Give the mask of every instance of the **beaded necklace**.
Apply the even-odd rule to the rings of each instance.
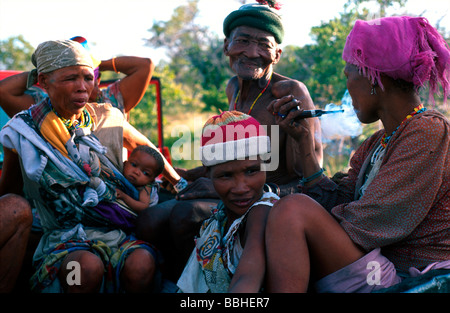
[[[80,122],[76,119],[72,121],[61,116],[56,112],[52,106],[52,109],[58,117],[63,123],[69,131],[81,128],[91,128],[92,124],[92,119],[89,113],[86,109],[87,108],[84,109],[81,115]]]
[[[427,110],[426,109],[423,105],[422,103],[415,108],[414,107],[414,111],[407,116],[406,117],[401,123],[388,137],[386,132],[381,139],[381,146],[385,149],[388,143],[391,138],[404,122],[409,119],[415,115],[423,112]]]
[[[250,115],[251,112],[254,106],[257,101],[262,95],[266,90],[270,83],[271,82],[272,74],[271,75],[266,86],[264,88],[259,94],[253,102],[247,114]],[[234,110],[236,110],[237,104],[237,102],[239,98],[240,94],[240,90],[239,90],[235,100],[234,106]]]

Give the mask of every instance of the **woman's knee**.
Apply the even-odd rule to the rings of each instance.
[[[136,249],[128,256],[126,260],[120,276],[122,285],[127,292],[148,292],[152,291],[153,281],[155,275],[156,269],[156,261],[152,254],[148,251],[144,249]]]
[[[98,292],[101,286],[105,269],[103,263],[99,257],[88,251],[76,251],[70,253],[64,260],[61,265],[59,277],[61,284],[66,291],[71,292]]]
[[[7,194],[0,198],[1,207],[0,209],[2,212],[0,215],[4,221],[9,221],[10,225],[15,225],[19,228],[27,228],[31,227],[32,221],[32,216],[31,207],[28,201],[24,198],[18,195],[12,194]]]
[[[278,201],[270,211],[269,221],[279,220],[277,219],[295,221],[299,219],[304,219],[305,215],[309,215],[313,209],[319,206],[317,202],[308,196],[303,194],[293,194],[282,198]]]

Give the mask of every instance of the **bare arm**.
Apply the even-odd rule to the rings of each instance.
[[[143,190],[148,187],[145,187],[144,189],[140,191],[139,196],[139,200],[136,200],[124,192],[119,189],[116,189],[116,195],[117,199],[121,199],[122,200],[136,213],[138,213],[144,210],[149,207],[150,201],[150,191],[148,190]]]
[[[273,94],[277,98],[269,104],[268,108],[269,112],[279,112],[283,114],[287,113],[288,109],[292,108],[298,105],[302,109],[308,110],[315,109],[315,107],[306,86],[302,82],[291,80],[286,80],[280,82],[274,86]],[[296,174],[297,177],[308,177],[309,175],[305,171],[306,169],[302,167],[303,148],[302,144],[291,136],[289,134],[286,140],[286,161],[288,170]],[[310,118],[302,121],[307,124],[312,136],[311,147],[313,160],[319,165],[318,170],[323,165],[323,150],[321,138],[321,130],[319,118]],[[288,184],[280,186],[280,196],[284,196],[292,193],[296,191],[299,181],[296,179]],[[283,122],[285,124],[291,121],[288,116],[284,120],[277,115],[276,120],[278,125]],[[311,173],[317,173],[317,170]]]
[[[266,264],[265,261],[265,227],[270,209],[270,207],[265,205],[257,205],[249,213],[244,236],[244,249],[235,273],[231,281],[229,288],[229,292],[235,292],[239,293],[246,292],[256,293],[260,291],[264,280]]]
[[[0,196],[10,193],[21,195],[23,194],[23,182],[19,158],[18,154],[14,152],[9,148],[3,147],[4,153],[4,158],[1,176],[0,177]]]
[[[33,96],[25,94],[28,76],[28,72],[24,72],[19,74],[13,75],[4,79],[0,81],[0,105],[9,117],[13,116],[17,113],[25,109],[28,109],[34,102]]]
[[[297,105],[304,110],[311,110],[315,109],[315,106],[307,88],[303,83],[296,81],[287,81],[290,82],[289,86],[284,87],[281,85],[279,89],[273,92],[279,98],[292,95],[290,99],[286,97],[284,103],[288,103],[294,99],[298,101]],[[313,137],[314,149],[317,161],[321,164],[323,163],[323,150],[321,138],[321,128],[319,118],[311,118],[306,120],[310,125],[311,130],[314,135]],[[290,150],[287,154],[289,159],[287,161],[292,163],[291,167],[299,170],[299,165],[300,161],[296,158],[298,155],[298,142],[289,135],[288,142],[288,149]],[[288,93],[286,89],[290,89]]]
[[[304,177],[309,177],[319,171],[322,166],[322,159],[317,156],[316,149],[316,145],[313,119],[302,119],[296,122],[294,121],[295,117],[302,111],[295,111],[288,113],[290,109],[296,105],[292,100],[292,96],[286,96],[274,101],[268,107],[269,111],[275,112],[279,112],[283,114],[287,114],[287,118],[276,117],[277,124],[283,129],[297,142],[296,149],[296,153],[300,168]],[[320,176],[307,184],[311,185],[323,176]]]
[[[100,63],[99,68],[100,71],[114,71],[114,66],[117,72],[123,73],[127,76],[120,80],[119,88],[122,95],[123,96],[125,112],[128,112],[136,106],[143,97],[151,79],[155,67],[151,59],[131,56],[114,57],[114,65],[113,64],[113,59],[108,60],[104,60]]]

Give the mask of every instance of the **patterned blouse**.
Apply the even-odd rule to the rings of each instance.
[[[398,129],[387,145],[378,173],[361,196],[360,189],[363,185],[367,167],[374,151],[378,148],[384,131],[379,131],[365,141],[351,159],[348,175],[337,184],[328,178],[324,178],[313,187],[299,187],[301,191],[313,197],[332,213],[354,242],[368,252],[380,246],[384,255],[393,262],[398,270],[406,271],[411,267],[422,268],[431,263],[450,259],[450,200],[449,196],[450,176],[450,159],[449,155],[450,137],[450,124],[447,118],[437,111],[429,110],[410,118]]]

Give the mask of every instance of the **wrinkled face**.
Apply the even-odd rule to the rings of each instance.
[[[361,74],[356,66],[351,64],[347,63],[345,67],[344,73],[347,78],[347,88],[352,99],[352,103],[356,114],[359,120],[363,123],[371,123],[376,121],[380,118],[377,112],[378,106],[378,95],[371,95],[372,85],[369,79]]]
[[[63,117],[69,119],[80,115],[89,99],[91,93],[94,87],[94,72],[89,66],[72,66],[56,70],[50,73],[43,73],[39,74],[39,84],[45,89],[48,94],[54,109]]]
[[[128,159],[124,164],[123,174],[128,181],[135,186],[143,186],[147,185],[151,183],[155,180],[155,170],[158,166],[157,162],[154,157],[142,151],[137,150],[133,152]]]
[[[282,51],[278,46],[273,35],[267,32],[252,27],[244,26],[240,26],[231,31],[230,38],[226,38],[224,44],[224,52],[229,58],[230,66],[239,78],[246,80],[255,80],[260,78],[269,71],[270,67],[278,62]]]
[[[263,188],[266,178],[265,172],[261,170],[261,161],[259,158],[256,160],[236,160],[213,166],[210,169],[210,175],[215,189],[227,209],[228,216],[233,219],[237,218],[245,213],[252,204],[259,200],[263,192]]]

